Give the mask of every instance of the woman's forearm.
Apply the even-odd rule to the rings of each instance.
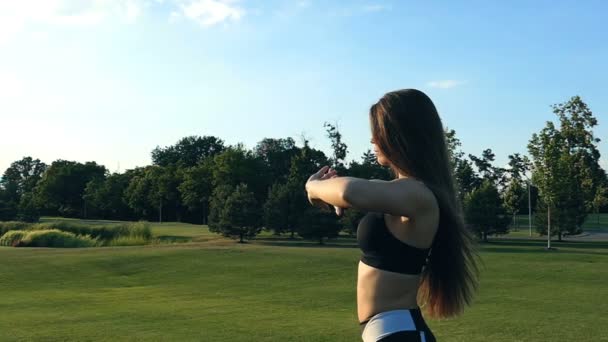
[[[326,203],[342,208],[348,208],[352,205],[346,201],[345,194],[350,186],[355,182],[362,180],[354,177],[336,177],[325,180],[319,180],[311,181],[306,184],[306,189],[310,197],[321,200]]]

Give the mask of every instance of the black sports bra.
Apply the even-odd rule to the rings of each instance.
[[[398,239],[391,233],[385,223],[383,213],[368,212],[360,221],[358,225],[357,236],[358,244],[363,253],[361,257],[361,261],[370,266],[380,269],[403,274],[420,274],[424,265],[426,264],[428,255],[431,248],[422,249],[409,245]]]

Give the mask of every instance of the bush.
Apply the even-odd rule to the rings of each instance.
[[[107,243],[107,246],[129,246],[144,245],[148,244],[150,240],[146,239],[141,236],[121,236],[123,237],[118,237],[112,240]]]
[[[28,233],[27,231],[19,230],[11,230],[3,234],[0,238],[0,246],[6,246],[17,247],[20,245],[21,241]]]
[[[29,231],[25,237],[21,239],[20,247],[93,247],[98,245],[98,241],[89,236],[77,235],[69,232],[65,232],[57,229],[52,229],[48,230],[39,230]]]
[[[5,222],[0,222],[0,237],[4,234],[9,231],[18,230],[24,230],[28,229],[31,225],[30,223],[15,221],[7,221]]]
[[[94,245],[101,246],[107,245],[111,246],[122,245],[143,245],[149,243],[152,238],[152,232],[149,223],[144,221],[104,226],[94,226],[66,221],[58,221],[33,224],[14,221],[8,222],[0,222],[0,236],[9,231],[25,231],[24,235],[18,241],[25,240],[27,233],[32,233],[47,232],[38,237],[38,235],[32,235],[36,239],[51,239],[50,245],[43,241],[37,246],[38,240],[33,240],[28,246],[33,247],[90,247],[90,241],[94,241]],[[60,236],[55,233],[51,234],[47,231],[56,231],[65,233],[61,239],[66,239],[66,246],[59,242],[52,240]],[[80,239],[87,242],[78,243],[72,242]],[[11,246],[15,244],[11,240],[11,244],[6,244],[6,246]],[[71,246],[72,243],[76,245]]]
[[[88,235],[94,238],[108,242],[120,237],[141,237],[146,240],[152,239],[152,232],[148,223],[144,221],[105,226],[93,226],[63,221],[55,221],[57,222],[52,222],[36,224],[30,227],[31,230],[42,230],[57,229],[65,232],[69,232],[78,235]]]

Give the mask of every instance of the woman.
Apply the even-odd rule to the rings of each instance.
[[[473,240],[465,228],[455,190],[442,123],[433,102],[422,92],[412,88],[388,93],[372,106],[369,115],[373,145],[379,164],[390,167],[395,177],[392,181],[367,180],[353,177],[338,177],[335,170],[325,167],[310,177],[306,185],[309,201],[314,205],[333,205],[339,216],[343,208],[354,208],[368,213],[359,222],[357,237],[362,253],[358,268],[357,295],[358,316],[362,329],[363,341],[436,341],[421,315],[421,308],[425,308],[429,317],[446,318],[462,313],[464,306],[471,304],[477,281],[476,255],[472,245]]]

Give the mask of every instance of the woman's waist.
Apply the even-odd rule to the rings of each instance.
[[[357,303],[359,314],[359,319],[361,320],[379,312],[398,309],[408,309],[418,307],[417,302],[417,297],[420,280],[420,275],[406,275],[382,270],[360,263],[358,274],[357,287]]]

